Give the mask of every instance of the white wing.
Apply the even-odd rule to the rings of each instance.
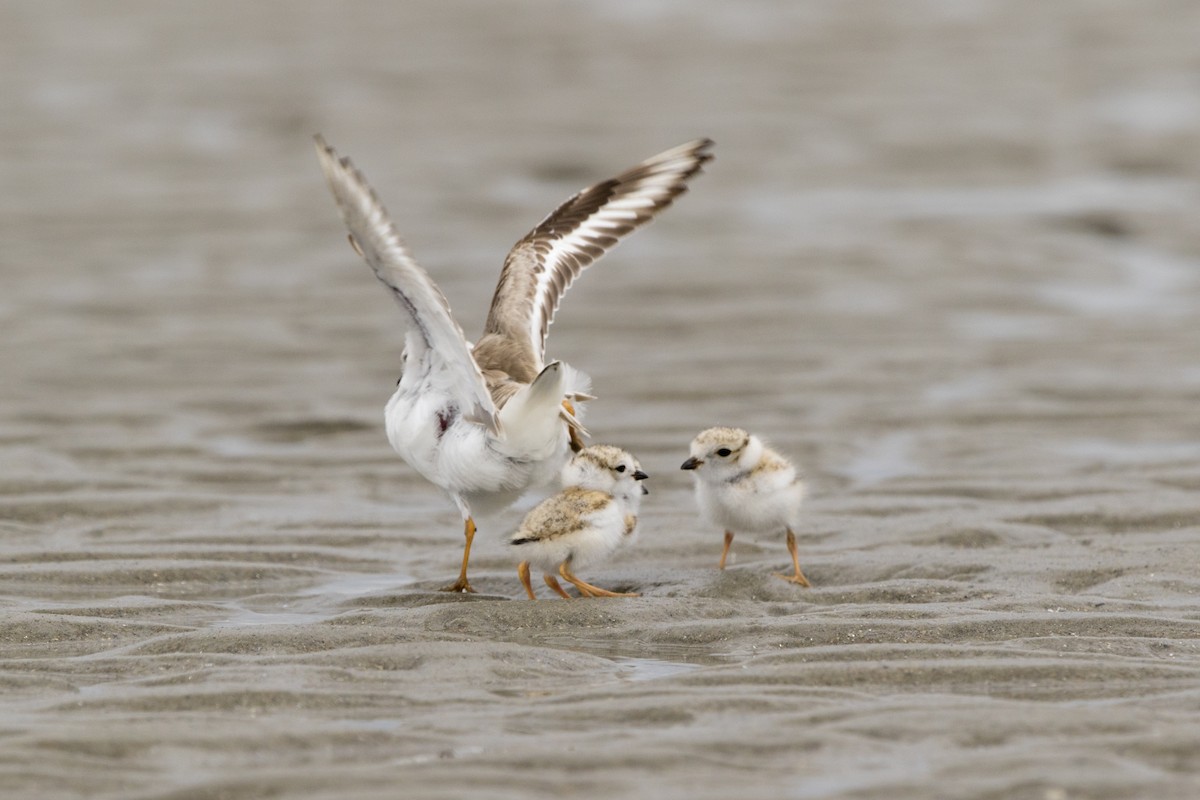
[[[374,192],[361,174],[347,158],[342,158],[318,135],[315,139],[319,159],[350,236],[351,244],[373,270],[381,282],[388,287],[408,318],[410,336],[406,337],[406,369],[422,368],[444,374],[447,389],[459,399],[463,416],[481,423],[494,433],[499,430],[495,407],[478,366],[472,357],[461,328],[452,316],[447,300],[429,276],[411,257]]]
[[[711,157],[712,140],[699,139],[663,152],[606,181],[587,188],[565,201],[513,247],[505,261],[483,334],[496,334],[510,341],[511,347],[475,351],[482,367],[501,369],[520,380],[530,380],[524,375],[536,375],[543,367],[545,339],[561,298],[581,272],[615,246],[621,238],[647,222],[687,189],[687,182]],[[487,363],[494,357],[508,363]]]

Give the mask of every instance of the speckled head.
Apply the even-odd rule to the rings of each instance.
[[[642,471],[637,459],[626,451],[610,445],[592,445],[583,449],[572,457],[562,471],[562,481],[564,486],[577,486],[616,494],[615,487],[645,480],[648,476]],[[645,494],[649,491],[642,487],[640,493]]]
[[[690,446],[690,456],[680,467],[685,470],[702,470],[706,473],[723,476],[727,473],[734,474],[753,465],[761,454],[762,446],[758,439],[743,429],[726,427],[713,427],[703,431],[695,437]]]

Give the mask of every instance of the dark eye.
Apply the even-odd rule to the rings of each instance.
[[[616,467],[616,471],[619,473],[624,473],[626,470],[626,465],[623,464]]]
[[[717,451],[717,455],[722,457],[726,457],[731,454],[731,450],[728,448],[721,448]]]

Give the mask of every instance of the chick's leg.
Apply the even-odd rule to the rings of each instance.
[[[612,592],[590,584],[583,581],[574,575],[570,570],[568,565],[568,561],[564,561],[559,568],[559,572],[562,577],[574,585],[584,597],[633,597],[640,596],[636,593],[622,593]]]
[[[782,573],[775,573],[776,576],[793,583],[806,587],[812,586],[802,572],[799,563],[796,541],[794,532],[789,528],[787,531],[787,546],[793,562],[794,570],[794,574],[790,575]]]
[[[547,573],[543,576],[546,584],[556,593],[563,598],[569,600],[574,599],[565,591],[561,585],[553,575]]]
[[[529,563],[528,561],[523,561],[518,565],[517,569],[519,577],[530,600],[536,600],[537,598],[531,585]]]
[[[724,533],[724,546],[718,567],[721,571],[725,569],[726,561],[729,552],[734,538],[734,532],[727,530]]]

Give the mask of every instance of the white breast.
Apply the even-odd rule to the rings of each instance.
[[[385,421],[388,438],[394,450],[426,479],[452,493],[473,497],[472,505],[493,505],[497,509],[505,506],[527,489],[547,484],[556,477],[569,452],[565,426],[561,426],[561,442],[558,447],[536,454],[537,458],[524,458],[499,452],[484,426],[464,419],[449,397],[430,391],[412,391],[402,384],[393,395],[386,408]]]
[[[786,527],[797,528],[800,508],[804,495],[804,483],[792,480],[786,483],[778,479],[786,476],[782,473],[777,473],[768,480],[745,480],[734,482],[710,483],[706,481],[696,481],[696,497],[702,516],[716,526],[736,532],[764,533],[781,531]]]

